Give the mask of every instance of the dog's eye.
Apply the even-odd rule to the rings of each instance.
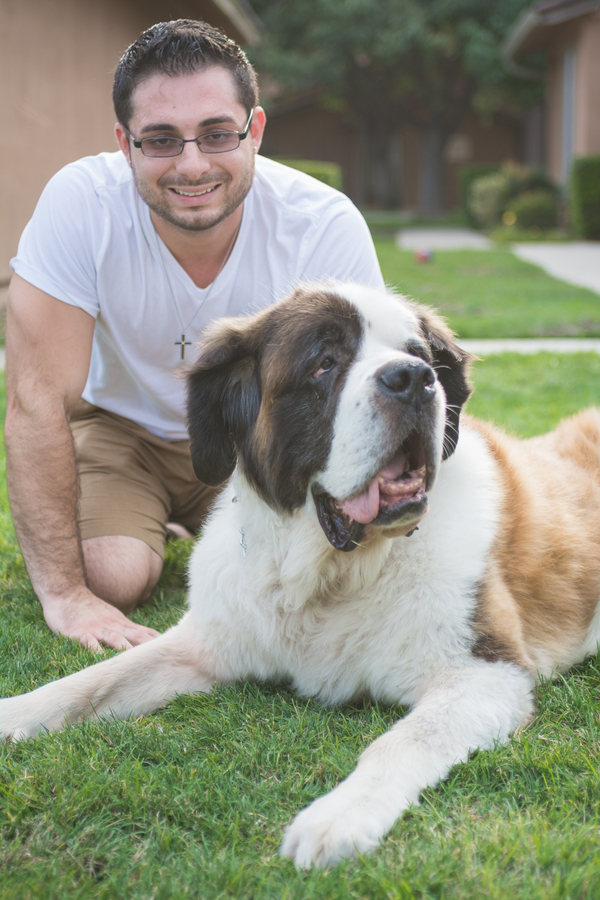
[[[411,355],[430,363],[431,361],[431,355],[427,348],[421,344],[416,342],[409,342],[406,348],[406,352]]]
[[[313,373],[312,378],[316,379],[320,378],[324,374],[330,371],[334,367],[336,362],[334,358],[330,356],[326,356],[322,360],[318,369]]]

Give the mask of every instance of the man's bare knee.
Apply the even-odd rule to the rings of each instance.
[[[88,585],[96,595],[115,606],[125,613],[130,613],[139,605],[148,599],[158,580],[162,569],[162,558],[144,542],[136,538],[114,535],[100,537],[87,539],[82,542]]]

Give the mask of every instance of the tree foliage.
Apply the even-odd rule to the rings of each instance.
[[[301,0],[253,0],[253,5],[267,28],[265,40],[254,54],[254,61],[290,93],[320,85],[326,98],[334,101],[351,116],[368,147],[369,166],[376,172],[386,158],[392,134],[402,125],[411,125],[419,131],[423,161],[421,207],[430,211],[441,204],[441,163],[444,146],[471,106],[484,111],[531,102],[538,86],[509,76],[502,65],[501,45],[508,29],[529,0]]]

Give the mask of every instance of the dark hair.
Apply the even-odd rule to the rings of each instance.
[[[239,99],[248,114],[258,104],[258,86],[255,72],[241,48],[220,30],[201,21],[186,19],[179,19],[168,22],[158,23],[142,33],[138,39],[128,47],[117,65],[113,88],[113,102],[117,120],[127,127],[133,113],[132,94],[138,84],[155,73],[161,73],[171,76],[191,74],[217,64],[230,71],[236,83]]]

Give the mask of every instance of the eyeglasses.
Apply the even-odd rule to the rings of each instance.
[[[167,135],[160,135],[136,140],[126,127],[125,130],[132,141],[134,147],[141,150],[144,156],[154,158],[162,158],[175,157],[182,154],[185,143],[195,142],[202,153],[207,154],[213,154],[232,151],[238,148],[241,141],[246,138],[250,127],[253,115],[252,111],[242,132],[228,131],[217,131],[202,135],[198,138],[184,139]]]

